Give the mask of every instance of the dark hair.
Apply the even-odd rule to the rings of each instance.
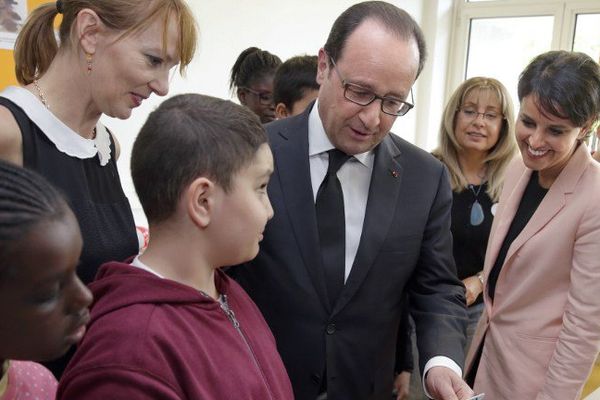
[[[34,172],[0,160],[0,276],[5,274],[10,267],[4,264],[7,254],[10,250],[11,245],[18,241],[29,232],[31,228],[43,221],[59,220],[65,216],[69,209],[66,200],[56,189],[41,176]]]
[[[582,127],[587,123],[596,121],[600,115],[600,66],[590,57],[584,53],[563,51],[550,51],[535,57],[520,75],[518,86],[518,95],[519,101],[532,94],[536,97],[536,101],[543,110],[552,115],[568,119],[577,127]]]
[[[278,68],[274,78],[273,95],[275,105],[282,102],[288,109],[292,107],[294,103],[301,99],[304,95],[307,89],[319,89],[320,85],[316,81],[318,58],[317,56],[311,56],[306,55],[293,57],[287,60]]]
[[[168,99],[149,115],[134,143],[131,156],[131,172],[135,188],[141,204],[150,224],[164,221],[174,213],[182,193],[193,180],[201,176],[212,179],[226,191],[230,189],[233,175],[252,160],[260,146],[267,141],[267,136],[257,116],[247,108],[225,100],[198,94],[183,94]]]
[[[28,84],[46,72],[58,51],[58,45],[54,31],[54,20],[60,10],[62,19],[59,29],[59,35],[61,47],[67,47],[73,44],[72,32],[74,23],[79,12],[84,8],[88,8],[94,11],[108,28],[123,32],[123,36],[140,30],[162,17],[165,31],[163,33],[163,45],[166,46],[166,30],[168,19],[172,14],[176,17],[179,30],[178,54],[180,59],[180,72],[184,72],[186,66],[190,63],[195,51],[197,39],[196,23],[193,15],[185,0],[62,0],[58,3],[53,2],[41,5],[31,12],[17,38],[15,45],[15,69],[17,80],[22,84]]]
[[[368,1],[353,5],[346,10],[337,18],[332,27],[325,45],[324,49],[331,58],[336,61],[340,59],[345,45],[348,38],[361,23],[368,19],[373,19],[382,24],[391,32],[406,40],[415,39],[419,52],[419,63],[417,73],[417,78],[423,68],[427,55],[425,39],[422,30],[412,17],[404,10],[386,2],[380,1]]]
[[[232,91],[236,88],[247,87],[267,76],[274,75],[276,70],[282,63],[279,57],[265,50],[262,50],[256,47],[250,47],[243,51],[238,57],[231,70],[230,87]]]

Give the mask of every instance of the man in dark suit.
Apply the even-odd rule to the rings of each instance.
[[[416,325],[422,372],[426,373],[425,388],[434,399],[467,399],[473,393],[461,379],[466,318],[464,288],[457,278],[452,255],[450,227],[451,193],[445,167],[427,153],[389,133],[393,122],[411,108],[411,89],[425,60],[425,43],[420,28],[406,12],[385,2],[367,2],[352,6],[337,19],[323,48],[319,51],[317,79],[321,86],[318,99],[303,114],[267,125],[276,169],[267,189],[276,215],[267,226],[259,255],[252,263],[233,268],[231,273],[244,287],[262,311],[273,332],[294,388],[296,399],[362,400],[391,398],[398,329],[401,314],[403,294],[407,291]]]

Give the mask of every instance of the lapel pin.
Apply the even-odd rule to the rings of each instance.
[[[397,171],[395,170],[390,170],[391,175],[395,178],[398,178],[399,175]]]

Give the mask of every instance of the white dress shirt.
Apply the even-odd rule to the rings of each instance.
[[[370,182],[374,161],[374,151],[369,152],[357,154],[352,157],[338,170],[337,175],[341,185],[344,199],[345,221],[345,238],[346,242],[345,251],[345,270],[344,281],[348,279],[357,251],[361,236],[366,209]],[[329,159],[327,151],[335,148],[326,134],[317,110],[318,105],[316,102],[309,116],[308,126],[309,160],[312,187],[315,203],[319,188],[327,173]]]

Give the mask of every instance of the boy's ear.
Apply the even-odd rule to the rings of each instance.
[[[98,15],[92,9],[84,8],[77,14],[75,27],[77,36],[79,39],[79,43],[85,53],[94,55],[96,51],[101,33],[106,29],[104,24]]]
[[[215,184],[209,179],[205,177],[199,177],[190,184],[185,194],[185,207],[190,218],[199,228],[205,228],[210,224],[215,192]]]
[[[278,103],[276,106],[275,110],[276,118],[279,119],[285,118],[289,116],[289,113],[287,108],[285,104],[283,103]]]

